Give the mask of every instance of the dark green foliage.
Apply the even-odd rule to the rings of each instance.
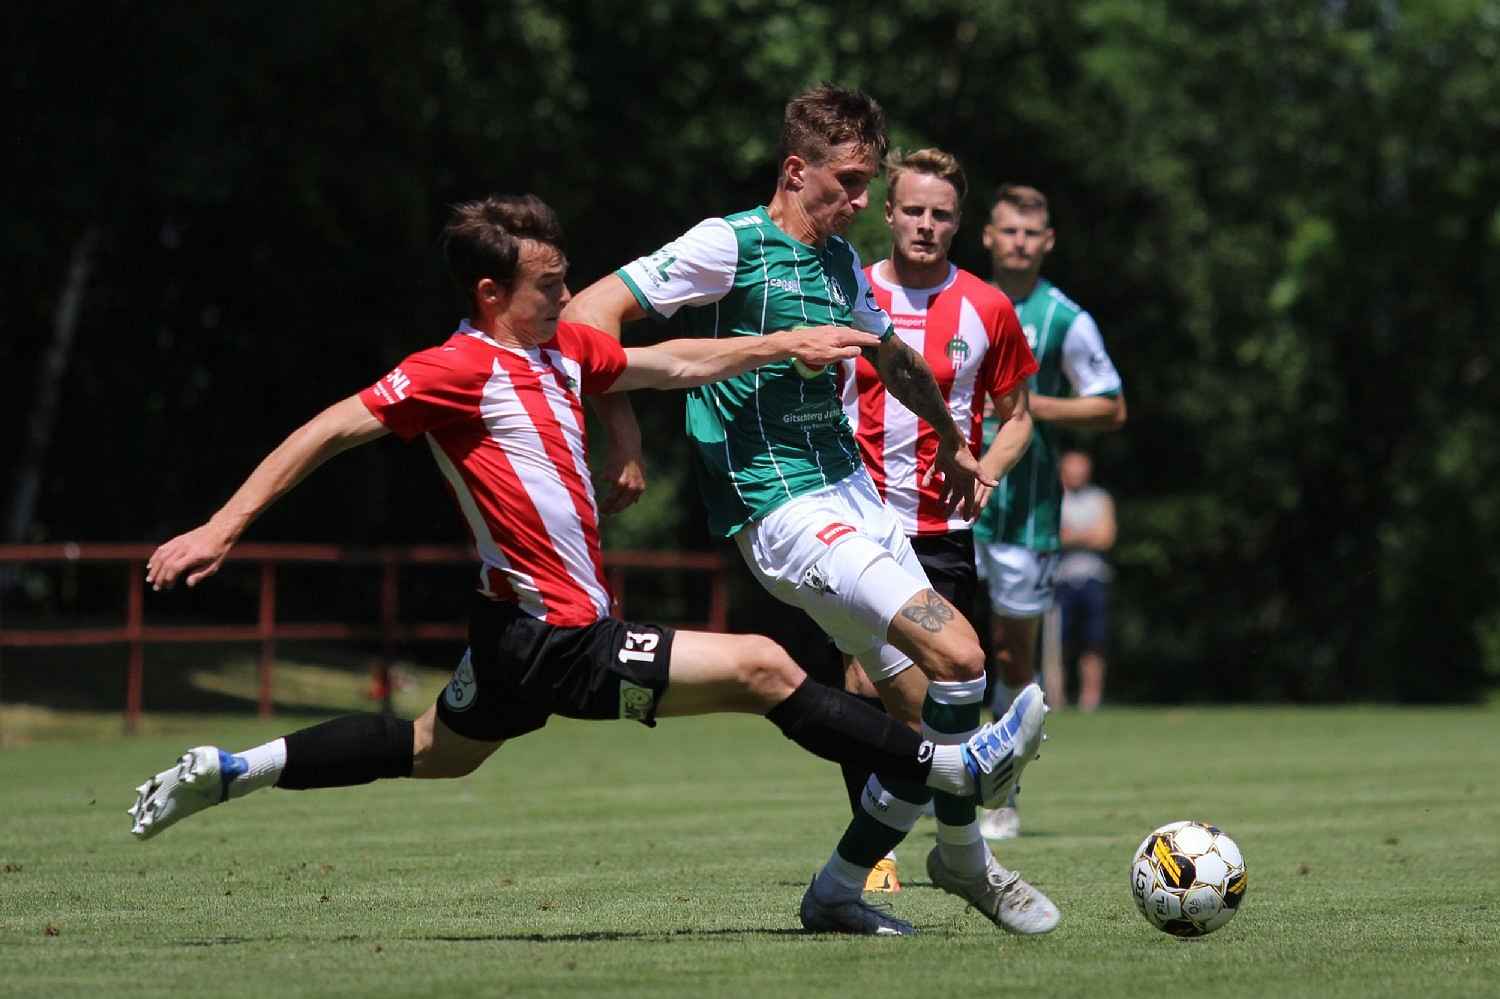
[[[576,287],[706,217],[768,198],[781,103],[821,77],[864,86],[886,103],[899,144],[941,144],[963,157],[972,185],[958,262],[987,271],[978,236],[989,190],[1001,180],[1032,181],[1052,194],[1060,239],[1049,274],[1096,315],[1126,380],[1132,421],[1122,434],[1089,442],[1122,513],[1113,692],[1147,699],[1474,699],[1500,672],[1500,389],[1490,311],[1500,279],[1500,9],[1494,2],[1177,4],[1131,0],[996,5],[916,0],[877,5],[746,0],[644,0],[637,4],[524,0],[505,4],[315,3],[254,9],[117,4],[29,5],[8,34],[12,199],[4,221],[6,418],[18,427],[71,247],[94,224],[103,235],[48,463],[36,536],[85,539],[156,538],[194,523],[224,498],[257,458],[316,408],[371,381],[404,353],[441,337],[456,317],[434,241],[448,203],[492,190],[534,190],[558,206],[570,230]],[[422,449],[384,445],[334,462],[255,529],[259,538],[370,541],[453,539],[461,530]],[[655,491],[609,530],[611,545],[707,546],[674,395],[637,398]],[[882,251],[878,203],[854,230],[865,253]]]

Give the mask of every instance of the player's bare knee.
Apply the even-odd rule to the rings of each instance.
[[[951,667],[954,681],[969,682],[983,677],[985,673],[985,657],[982,649],[977,643],[967,643],[954,654]]]
[[[740,657],[736,676],[745,692],[758,703],[770,707],[784,700],[805,680],[806,674],[779,644],[765,636],[751,635],[741,639]]]
[[[920,662],[927,676],[932,680],[940,682],[968,682],[984,676],[985,661],[983,652],[976,640],[955,640],[936,644],[928,650]]]
[[[455,736],[437,721],[435,708],[431,708],[413,722],[413,756],[412,777],[422,779],[449,779],[467,776],[475,771],[495,748],[491,745],[478,743],[468,744],[468,740],[455,741]]]
[[[414,754],[413,769],[413,777],[429,779],[454,779],[467,776],[473,773],[483,763],[483,758],[455,751],[438,743]]]

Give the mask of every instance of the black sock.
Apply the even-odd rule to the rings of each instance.
[[[873,772],[868,765],[846,762],[841,765],[841,770],[852,811],[859,811],[861,797]],[[885,707],[878,697],[869,697],[856,694],[849,694],[873,709],[885,713]]]
[[[411,777],[413,761],[414,722],[385,715],[353,713],[285,736],[287,759],[276,786],[287,789],[310,789],[361,785],[383,778]]]
[[[846,693],[807,679],[785,700],[771,709],[765,716],[790,739],[813,754],[840,764],[850,763],[894,780],[905,780],[924,785],[931,768],[933,747],[913,730]]]

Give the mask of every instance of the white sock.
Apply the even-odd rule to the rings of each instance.
[[[279,738],[236,754],[247,765],[247,772],[236,776],[231,782],[228,791],[229,798],[237,798],[264,787],[274,786],[286,763],[286,744],[284,738]]]
[[[944,864],[956,873],[968,877],[973,877],[983,873],[986,869],[990,852],[976,821],[962,826],[939,824],[937,831],[938,848]]]
[[[926,782],[927,787],[959,797],[970,797],[976,792],[975,781],[962,761],[961,745],[939,745],[934,747],[932,766]]]
[[[835,851],[816,877],[813,884],[813,893],[818,900],[827,903],[857,900],[861,897],[864,886],[872,868],[864,868],[845,860]]]

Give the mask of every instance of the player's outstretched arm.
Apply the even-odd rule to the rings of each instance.
[[[617,274],[607,274],[570,299],[560,316],[563,321],[585,324],[600,330],[618,341],[621,337],[623,323],[645,318],[646,313],[623,280]]]
[[[1123,392],[1113,396],[1099,395],[1076,397],[1063,397],[1032,395],[1031,400],[1031,411],[1035,419],[1077,429],[1112,431],[1119,430],[1126,423],[1127,409]]]
[[[613,392],[644,388],[668,389],[687,388],[719,381],[766,364],[796,358],[812,369],[859,355],[863,349],[872,349],[880,343],[875,336],[846,327],[821,326],[781,331],[763,336],[725,339],[679,339],[639,348],[626,348],[627,366],[608,391]]]
[[[964,518],[971,519],[978,514],[976,490],[978,486],[994,488],[996,480],[985,474],[953,419],[936,381],[924,359],[895,335],[886,338],[872,356],[867,355],[879,374],[888,392],[915,414],[934,428],[939,437],[938,453],[922,484],[926,486],[939,471],[943,476],[943,495],[950,509],[961,508]]]
[[[225,505],[204,524],[164,543],[149,558],[146,578],[155,590],[170,588],[184,575],[189,588],[216,572],[230,549],[256,517],[326,460],[343,451],[386,434],[388,430],[355,395],[334,404],[294,431],[258,465]]]

